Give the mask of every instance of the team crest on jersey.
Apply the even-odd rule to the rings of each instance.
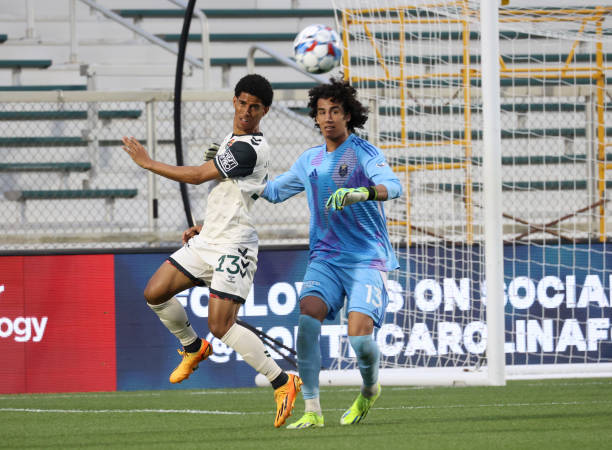
[[[338,170],[338,174],[342,177],[344,177],[347,175],[348,171],[348,166],[345,164],[341,164]]]
[[[254,136],[252,136],[251,139],[251,144],[254,146],[259,145],[262,141],[262,139],[261,138],[257,138]]]
[[[221,166],[222,170],[226,173],[230,172],[234,168],[238,167],[238,163],[233,155],[229,150],[218,155],[217,158],[218,161]]]

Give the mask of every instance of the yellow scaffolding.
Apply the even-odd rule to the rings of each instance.
[[[463,169],[465,173],[465,183],[464,200],[466,212],[465,241],[471,244],[474,238],[473,216],[472,149],[471,88],[473,80],[481,78],[481,71],[470,67],[470,23],[476,19],[478,12],[469,8],[467,0],[458,0],[426,5],[410,5],[386,8],[346,9],[342,11],[343,41],[344,45],[343,62],[344,78],[352,83],[389,81],[398,83],[399,89],[400,115],[401,126],[399,142],[379,145],[383,148],[405,148],[431,146],[457,145],[463,147],[464,161],[450,163],[394,165],[394,171],[408,173],[425,170],[450,170]],[[593,8],[523,9],[501,9],[499,15],[500,23],[525,22],[541,23],[550,22],[566,22],[580,20],[582,24],[578,34],[583,32],[587,24],[595,24],[596,34],[600,38],[596,44],[596,59],[594,67],[579,67],[574,62],[579,39],[573,42],[563,67],[517,68],[508,67],[500,55],[500,77],[512,79],[591,79],[596,85],[596,104],[598,159],[597,185],[600,204],[599,209],[599,239],[605,241],[605,211],[604,206],[605,186],[605,171],[612,168],[612,163],[606,163],[605,148],[612,144],[605,141],[605,73],[612,68],[604,64],[602,38],[604,17],[612,13],[612,7],[598,7]],[[423,142],[408,139],[406,114],[407,104],[406,82],[414,80],[433,79],[453,78],[461,80],[461,87],[463,94],[463,121],[464,131],[462,139],[441,139],[435,142]],[[408,74],[406,68],[406,27],[415,24],[460,24],[462,36],[462,64],[459,72],[431,72],[424,74]],[[384,73],[383,77],[361,76],[351,71],[350,36],[352,27],[360,27],[373,48],[377,63]],[[370,26],[377,24],[399,24],[399,73],[395,76],[389,68]],[[451,8],[455,11],[461,11],[461,17],[442,17],[431,19],[419,17],[418,10],[425,8],[441,8]],[[407,243],[411,244],[411,231],[410,208],[410,195],[409,176],[407,176],[406,197],[406,220],[389,221],[390,225],[406,227]]]

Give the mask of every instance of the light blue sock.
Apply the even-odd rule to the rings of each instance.
[[[375,385],[378,381],[378,375],[380,355],[379,349],[377,344],[370,335],[366,335],[362,336],[349,336],[350,343],[356,354],[359,369],[363,380],[363,386],[368,387]]]
[[[319,338],[321,331],[321,322],[313,317],[305,315],[300,315],[298,325],[297,347],[298,359],[298,366],[299,374],[303,382],[302,393],[304,399],[311,399],[319,397],[319,375],[321,364],[321,354],[319,342]]]

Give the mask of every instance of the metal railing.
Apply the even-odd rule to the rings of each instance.
[[[264,52],[282,64],[295,70],[309,77],[318,83],[323,84],[328,82],[330,78],[308,72],[301,67],[293,60],[273,50],[267,46],[262,44],[255,44],[250,47],[247,54],[247,69],[248,73],[253,73],[255,69],[255,60],[254,55],[257,50]]]
[[[79,0],[83,3],[102,14],[107,18],[123,26],[153,44],[158,46],[175,55],[178,55],[178,48],[150,33],[126,19],[101,5],[94,0]],[[208,20],[202,11],[194,9],[194,13],[200,20],[202,40],[202,60],[187,54],[185,58],[190,64],[203,70],[203,88],[207,89],[209,85],[210,75],[210,52]],[[78,57],[78,39],[76,33],[76,0],[70,0],[70,61],[76,64]],[[187,6],[182,0],[168,0],[172,3],[183,8]],[[33,11],[31,11],[31,18],[29,7],[28,10],[28,24],[33,21]],[[32,24],[31,33],[34,33],[34,27]]]
[[[2,162],[0,181],[0,230],[0,250],[15,248],[123,247],[176,245],[186,225],[177,183],[153,175],[135,165],[121,149],[120,137],[132,135],[139,139],[157,160],[172,162],[174,155],[172,112],[174,92],[156,91],[87,91],[7,92],[3,94],[3,112],[14,113],[12,119],[0,121],[0,135],[4,136],[0,146],[6,154]],[[311,120],[284,113],[303,106],[306,100],[305,90],[285,90],[264,120],[263,128],[275,156],[271,159],[270,176],[274,177],[287,170],[304,150],[319,142],[319,133]],[[233,109],[231,100],[233,92],[227,90],[209,91],[187,90],[182,97],[185,114],[185,162],[189,165],[200,164],[207,144],[217,141],[227,134]],[[274,205],[262,200],[257,202],[253,213],[262,244],[305,244],[308,239],[309,215],[304,196],[297,196],[282,205]],[[190,186],[189,192],[196,221],[204,217],[207,193],[206,187]],[[11,196],[11,192],[31,193],[35,191],[45,197]],[[121,191],[117,196],[90,196],[111,190]],[[159,214],[153,214],[156,200],[159,206]]]
[[[210,33],[208,23],[208,19],[202,10],[195,8],[193,13],[200,20],[201,34],[202,56],[203,82],[203,88],[206,89],[209,87],[210,73],[210,40],[209,35]],[[184,9],[188,6],[186,2],[182,0],[168,0]]]

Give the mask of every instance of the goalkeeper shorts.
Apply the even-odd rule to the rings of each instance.
[[[257,256],[258,248],[257,243],[212,245],[207,243],[198,236],[195,236],[181,248],[172,254],[168,259],[175,267],[191,279],[195,284],[208,286],[210,292],[222,298],[226,298],[240,303],[244,303],[251,289],[257,266]]]
[[[379,270],[370,268],[347,268],[335,266],[324,261],[314,261],[308,264],[299,298],[310,296],[320,297],[328,307],[327,319],[333,320],[344,305],[345,297],[347,298],[347,312],[356,311],[372,317],[375,327],[380,327],[383,322],[389,299],[386,286],[387,274]]]

